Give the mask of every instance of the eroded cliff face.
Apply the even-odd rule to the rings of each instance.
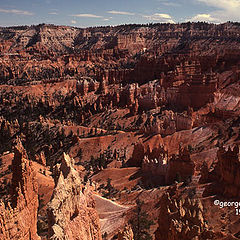
[[[161,185],[170,185],[177,181],[190,182],[193,175],[195,171],[195,163],[192,161],[189,150],[185,147],[186,148],[179,146],[178,154],[169,155],[168,152],[163,144],[158,146],[155,145],[151,150],[148,144],[144,146],[144,143],[139,143],[134,146],[134,148],[132,156],[128,162],[129,166],[136,166],[140,167],[143,174],[143,178],[144,182],[148,184]]]
[[[26,152],[22,145],[21,140],[20,142],[19,138],[17,144],[14,150],[14,158],[12,164],[12,182],[11,201],[5,203],[1,202],[0,209],[0,238],[4,240],[21,240],[25,239],[34,240],[39,240],[40,238],[37,234],[37,221],[38,199],[38,187],[35,179],[31,161],[27,159]]]
[[[156,232],[156,239],[162,240],[163,239],[175,240],[180,239],[197,239],[202,233],[207,231],[207,225],[204,221],[203,212],[203,208],[200,201],[199,203],[197,200],[192,200],[188,198],[177,201],[171,199],[168,193],[161,198],[161,207],[158,224],[159,224],[158,230]]]
[[[211,225],[209,225],[208,221],[209,219],[205,216],[208,211],[204,211],[204,207],[201,199],[195,198],[179,193],[178,187],[171,187],[161,198],[160,203],[160,210],[159,214],[158,227],[155,233],[155,238],[158,240],[178,240],[183,239],[190,240],[194,239],[199,240],[216,239],[236,239],[234,236],[226,234],[215,229],[213,229]]]
[[[228,149],[220,148],[217,154],[218,158],[219,161],[217,166],[216,167],[216,171],[220,178],[220,182],[223,184],[224,188],[222,188],[223,194],[223,195],[227,196],[238,197],[240,196],[239,189],[240,191],[240,186],[239,182],[240,178],[240,173],[239,169],[240,165],[239,156],[239,146],[235,145],[234,147],[233,145],[231,150],[230,146]]]
[[[218,162],[216,163],[214,168],[209,169],[206,163],[203,164],[201,171],[201,180],[203,183],[212,182],[217,186],[211,188],[211,192],[220,194],[226,197],[226,196],[230,197],[235,198],[239,197],[239,193],[240,187],[239,183],[240,175],[239,168],[240,164],[239,159],[239,145],[234,145],[232,146],[224,147],[222,146],[218,148],[217,155]]]
[[[79,239],[84,240],[95,239],[102,239],[100,231],[99,218],[95,208],[95,203],[91,195],[91,191],[82,184],[80,178],[79,174],[74,168],[73,160],[69,156],[64,154],[61,166],[56,170],[56,184],[48,210],[49,239]],[[32,162],[28,159],[28,155],[19,138],[17,138],[17,144],[14,150],[14,158],[11,166],[12,174],[12,178],[9,195],[1,200],[0,209],[0,238],[4,240],[39,240],[40,238],[37,233],[38,198],[38,187],[39,175],[37,180],[33,169]]]
[[[95,71],[105,68],[107,78],[109,79],[109,83],[126,83],[132,81],[142,84],[160,77],[163,71],[165,73],[173,71],[174,64],[177,66],[178,77],[183,76],[194,75],[194,81],[199,77],[207,78],[208,75],[194,71],[193,65],[198,64],[196,58],[202,57],[200,64],[204,72],[210,68],[216,66],[218,60],[224,66],[232,63],[232,59],[237,59],[238,53],[232,50],[232,45],[239,46],[238,40],[239,28],[237,24],[229,23],[218,25],[210,25],[202,23],[190,23],[172,25],[168,24],[139,25],[81,29],[70,27],[41,24],[36,26],[27,27],[5,28],[0,29],[0,38],[1,60],[0,65],[2,82],[18,82],[23,83],[42,80],[47,81],[57,81],[68,76],[78,76],[80,73],[85,75],[90,73],[94,75]],[[158,58],[164,54],[175,52],[178,56],[169,56],[162,58]],[[183,89],[192,97],[192,101],[194,105],[193,92]],[[186,64],[187,60],[191,60],[191,64]],[[210,98],[206,92],[205,99]],[[213,43],[218,40],[218,45]],[[197,87],[194,91],[198,93]]]
[[[56,171],[56,184],[55,188],[53,192],[52,199],[48,206],[49,237],[49,239],[67,239],[90,240],[98,240],[102,239],[100,231],[99,218],[95,209],[94,208],[94,202],[88,189],[85,189],[81,182],[79,174],[74,168],[73,160],[68,155],[64,154],[61,165]]]

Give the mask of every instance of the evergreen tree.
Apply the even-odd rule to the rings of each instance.
[[[106,240],[108,235],[106,231],[103,235],[102,233],[102,238],[105,240]]]
[[[91,127],[89,134],[89,136],[93,135],[93,129]]]
[[[65,133],[64,128],[61,128],[61,133],[63,139],[65,137]]]
[[[73,131],[71,130],[70,129],[69,137],[72,137],[73,135]]]
[[[96,169],[96,162],[93,156],[91,156],[90,161],[90,167],[91,165],[93,169]]]
[[[176,173],[175,182],[176,180],[179,184],[182,180],[181,176],[179,172]]]
[[[113,179],[109,178],[107,179],[107,183],[106,187],[108,191],[108,195],[110,198],[110,196],[114,189],[111,183],[111,180]]]
[[[151,225],[153,225],[153,221],[148,219],[148,216],[146,212],[144,212],[142,208],[144,203],[138,199],[136,201],[137,206],[135,210],[134,211],[134,216],[130,221],[134,235],[134,239],[137,240],[152,240],[152,238],[149,232]]]
[[[82,150],[81,147],[78,151],[77,155],[79,158],[81,160],[83,156]]]

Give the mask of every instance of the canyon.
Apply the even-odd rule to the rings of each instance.
[[[189,23],[177,24],[134,24],[114,26],[82,28],[44,24],[28,26],[0,27],[0,238],[4,240],[74,239],[85,240],[138,240],[142,239],[169,240],[214,240],[240,239],[240,224],[237,210],[234,206],[224,207],[217,206],[214,202],[239,202],[240,180],[239,148],[240,136],[240,24],[232,22],[213,24],[203,22]]]

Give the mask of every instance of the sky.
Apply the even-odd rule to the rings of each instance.
[[[240,0],[89,0],[85,1],[81,0],[0,0],[0,26],[32,25],[41,23],[72,26],[80,27],[113,25],[136,23],[174,23],[192,21],[203,21],[207,22],[220,23],[228,21],[240,21]]]

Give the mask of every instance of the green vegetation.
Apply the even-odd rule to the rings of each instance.
[[[135,210],[134,211],[134,216],[130,221],[131,226],[134,234],[134,239],[137,240],[152,240],[152,238],[149,232],[151,225],[153,225],[153,221],[149,219],[147,214],[143,209],[144,202],[137,199],[136,202],[137,206]]]

